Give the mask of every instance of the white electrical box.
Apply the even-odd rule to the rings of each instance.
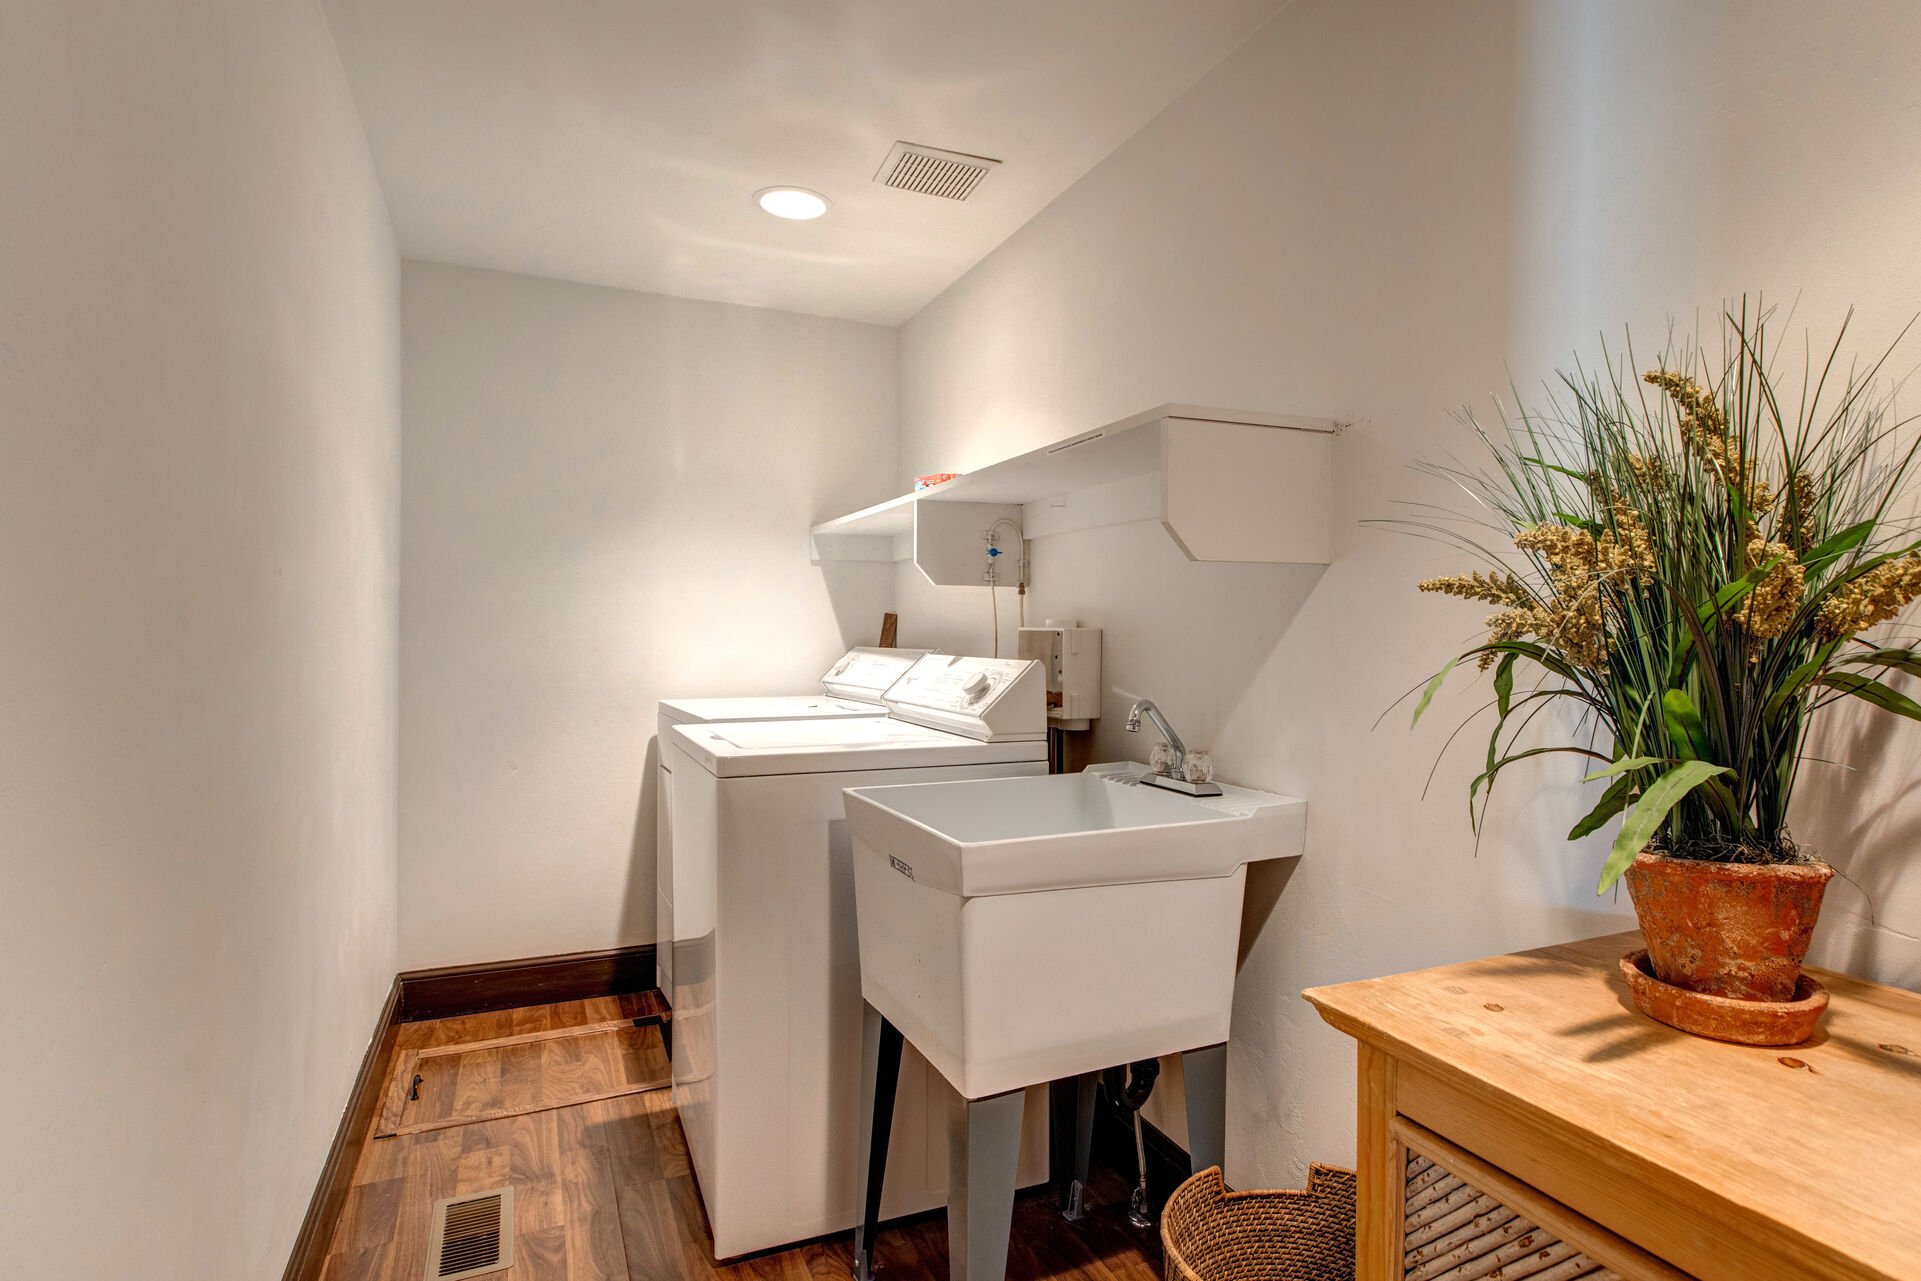
[[[1074,620],[1048,620],[1045,626],[1021,628],[1018,637],[1018,657],[1040,662],[1046,673],[1048,722],[1051,727],[1069,730],[1087,730],[1100,715],[1102,630],[1076,626]]]

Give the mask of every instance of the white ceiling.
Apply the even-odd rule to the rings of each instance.
[[[880,322],[904,321],[1178,96],[1280,7],[1279,0],[324,0],[375,154],[403,255],[656,292]],[[897,138],[1005,161],[966,203],[883,188],[872,176]],[[814,187],[834,201],[830,214],[812,223],[781,222],[752,205],[755,190],[775,183]]]

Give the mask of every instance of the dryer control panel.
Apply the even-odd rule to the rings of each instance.
[[[989,742],[1041,739],[1046,737],[1045,670],[1037,661],[933,654],[921,658],[888,690],[885,701],[891,715],[897,719]]]
[[[822,688],[826,694],[880,705],[889,688],[929,651],[913,649],[858,647],[844,655],[822,676]]]

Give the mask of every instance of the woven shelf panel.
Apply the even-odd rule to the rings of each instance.
[[[1404,1281],[1622,1281],[1618,1275],[1427,1158],[1411,1151],[1407,1158],[1405,1208]]]

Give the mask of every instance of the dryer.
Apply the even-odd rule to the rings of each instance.
[[[1045,671],[1034,661],[930,655],[917,661],[886,694],[887,717],[677,725],[663,735],[663,754],[671,757],[677,876],[674,1096],[713,1234],[717,1260],[846,1230],[855,1224],[862,1002],[849,835],[841,793],[851,787],[1047,773]],[[889,1217],[945,1205],[945,1081],[910,1050],[903,1064],[884,1206]],[[1036,1106],[1023,1145],[1023,1183],[1046,1179],[1045,1106]]]
[[[668,731],[675,725],[737,722],[886,716],[887,710],[882,701],[886,690],[928,650],[859,647],[849,650],[821,677],[821,692],[795,695],[663,699],[658,705],[656,864],[657,905],[656,984],[671,1003],[674,993],[674,876]]]

